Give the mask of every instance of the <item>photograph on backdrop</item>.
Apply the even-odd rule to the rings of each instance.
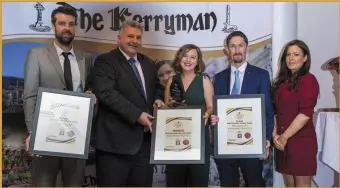
[[[247,54],[247,61],[251,64],[267,70],[272,80],[271,37],[271,23],[269,18],[271,3],[260,3],[256,4],[248,3],[211,3],[207,4],[199,3],[153,3],[148,5],[141,3],[137,4],[121,3],[70,3],[71,7],[76,7],[80,21],[75,36],[74,45],[78,48],[90,53],[94,61],[98,55],[116,48],[115,40],[117,23],[123,21],[107,13],[109,9],[106,7],[112,7],[111,13],[122,10],[126,19],[140,19],[146,28],[143,40],[143,46],[140,51],[155,61],[161,84],[165,85],[170,76],[174,75],[172,64],[175,53],[183,43],[195,43],[202,48],[203,60],[205,64],[205,72],[213,82],[216,74],[224,70],[229,66],[228,59],[223,52],[224,39],[232,30],[243,30],[250,38],[250,48]],[[3,156],[3,186],[23,186],[31,184],[31,163],[32,159],[25,151],[25,140],[27,133],[24,117],[23,106],[24,68],[27,53],[32,48],[40,47],[52,44],[54,36],[49,19],[52,10],[61,5],[56,3],[30,3],[19,3],[30,10],[19,13],[28,20],[14,25],[9,25],[3,32]],[[83,186],[96,186],[94,149],[90,146]],[[166,182],[165,177],[166,165],[155,165],[154,170],[153,186],[164,186]],[[246,10],[257,16],[253,22],[260,21],[268,25],[261,31],[251,32],[257,24],[248,24],[248,20],[237,15]],[[209,186],[219,186],[219,177],[217,167],[211,152],[210,164]],[[273,182],[272,175],[272,155],[264,162],[263,175],[266,181],[266,186],[272,186]],[[15,11],[18,3],[3,3],[4,20],[9,20]],[[164,18],[165,22],[147,22],[142,16],[148,14]],[[91,26],[86,18],[94,14],[102,18],[103,22],[98,21]],[[214,36],[206,42],[202,41],[197,41],[197,37],[209,37]],[[196,5],[198,10],[184,10],[183,7]],[[241,171],[240,186],[245,186]],[[172,24],[166,25],[169,16]],[[60,184],[61,178],[59,173],[57,184]],[[156,11],[150,13],[150,6]],[[203,23],[202,18],[209,18]],[[203,33],[210,32],[208,36]],[[131,12],[134,16],[129,17]],[[181,15],[185,16],[180,20]],[[257,8],[253,8],[254,4]]]
[[[25,125],[22,105],[23,95],[23,75],[18,75],[15,70],[10,75],[3,75],[3,117],[3,145],[5,158],[4,161],[5,167],[3,171],[5,173],[11,169],[11,164],[16,169],[14,166],[24,165],[28,173],[22,178],[25,179],[29,182],[29,170],[28,165],[30,161],[28,157],[24,155],[24,152],[20,152],[22,156],[16,156],[17,160],[13,161],[12,153],[16,153],[24,148],[24,140],[26,136],[26,127]],[[14,55],[16,56],[9,57],[10,51],[16,49],[24,52],[33,47],[47,45],[42,43],[28,42],[16,42],[14,43],[8,43],[4,45],[4,52],[9,52],[8,55],[4,54],[4,58],[3,65],[5,70],[10,67],[10,62],[12,61],[24,63],[26,53]],[[271,72],[271,52],[270,43],[267,44],[249,52],[249,60],[250,64],[263,68]],[[206,64],[206,73],[213,79],[215,74],[225,69],[228,65],[228,61],[226,57],[215,57],[217,58],[206,59],[204,60]],[[158,73],[161,82],[165,82],[172,73],[171,64],[172,60],[156,60],[156,64],[164,64],[159,68]],[[154,183],[156,186],[165,185],[165,165],[158,165],[154,167]],[[209,185],[214,186],[219,184],[217,168],[212,155],[211,157],[210,176]],[[264,171],[267,181],[267,185],[272,184],[272,164],[267,162],[264,164]],[[94,164],[93,154],[94,150],[91,148],[88,162],[89,168]],[[88,177],[84,179],[84,184],[91,184],[88,182],[95,182],[89,174]],[[8,173],[9,180],[11,181],[11,175],[14,177],[16,176]],[[98,53],[92,53],[95,58]],[[270,161],[272,156],[270,155],[267,161]]]

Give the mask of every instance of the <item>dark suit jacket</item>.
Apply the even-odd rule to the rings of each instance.
[[[269,75],[267,71],[258,67],[248,64],[245,71],[241,90],[241,94],[265,94],[265,101],[266,123],[266,136],[267,140],[271,141],[274,122],[274,116],[272,103],[271,99],[271,87]],[[230,65],[228,68],[221,72],[215,75],[214,86],[214,95],[230,95],[230,78],[231,70]]]
[[[153,61],[147,57],[139,53],[137,54],[137,58],[141,65],[143,71],[147,96],[147,101],[143,95],[143,91],[133,70],[126,58],[117,47],[116,49],[98,56],[94,63],[93,76],[93,80],[94,92],[99,102],[98,107],[97,121],[96,123],[94,144],[95,148],[105,151],[115,153],[132,155],[137,153],[141,145],[144,133],[144,126],[140,125],[137,121],[143,111],[153,115],[153,104],[156,99],[163,99],[157,95],[165,91],[160,84],[157,74],[157,70]]]

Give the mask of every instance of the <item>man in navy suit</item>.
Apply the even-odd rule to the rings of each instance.
[[[254,187],[265,187],[265,182],[262,175],[263,167],[263,162],[268,156],[274,121],[273,107],[271,101],[271,88],[269,75],[267,71],[258,67],[250,65],[246,60],[246,55],[248,44],[248,40],[245,34],[240,31],[235,31],[228,35],[225,42],[225,48],[224,50],[228,57],[230,65],[227,69],[215,75],[214,84],[214,91],[215,95],[227,95],[250,94],[265,94],[266,126],[266,149],[267,155],[265,159],[250,158],[234,159],[217,159],[216,162],[218,166],[220,177],[221,186],[226,187],[232,186],[233,187],[239,186],[239,173],[238,168],[240,167],[247,186]],[[212,125],[215,125],[218,121],[218,117],[214,115],[211,116]]]

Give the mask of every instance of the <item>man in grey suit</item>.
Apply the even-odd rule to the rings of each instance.
[[[30,49],[27,56],[24,73],[24,105],[25,119],[28,131],[28,136],[26,140],[26,150],[28,151],[29,147],[30,135],[32,131],[38,88],[42,87],[79,92],[84,92],[91,93],[91,76],[92,57],[84,52],[74,49],[72,43],[75,33],[77,22],[77,13],[73,8],[61,6],[54,10],[51,15],[52,26],[55,33],[55,39],[53,44],[48,46]],[[32,182],[33,186],[55,186],[57,175],[61,169],[61,177],[63,182],[63,186],[82,186],[82,182],[84,177],[85,165],[85,160],[80,159],[66,158],[47,156],[33,156],[33,163]]]

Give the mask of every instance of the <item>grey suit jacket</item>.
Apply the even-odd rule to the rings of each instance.
[[[38,88],[41,87],[56,89],[65,90],[66,86],[64,78],[64,74],[61,66],[57,52],[54,45],[49,45],[47,46],[30,49],[27,55],[24,70],[24,107],[25,119],[28,132],[32,131],[35,110],[36,100],[37,100]],[[92,89],[91,73],[92,65],[92,59],[91,55],[79,50],[74,49],[75,54],[79,67],[81,78],[81,83],[83,92]]]

